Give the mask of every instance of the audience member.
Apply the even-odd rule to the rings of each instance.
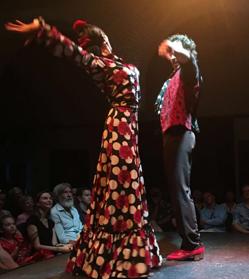
[[[242,188],[242,192],[243,202],[242,202],[239,204],[237,206],[234,212],[233,224],[233,228],[237,231],[242,233],[249,234],[249,184],[245,184]]]
[[[226,211],[233,214],[237,205],[236,202],[235,196],[234,192],[230,191],[227,191],[225,194],[225,200],[223,204],[223,205],[226,209]]]
[[[153,227],[156,232],[169,231],[173,230],[175,227],[173,215],[171,205],[164,200],[163,201],[163,197],[162,193],[158,187],[154,187],[149,190],[150,197],[150,202],[149,206],[150,212],[151,223]]]
[[[74,244],[78,237],[83,227],[77,210],[74,206],[74,203],[71,184],[67,183],[62,183],[55,186],[54,191],[53,191],[56,198],[57,202],[51,211],[51,217],[55,224],[55,231],[60,243],[66,244],[69,243]]]
[[[20,198],[20,206],[22,210],[22,213],[17,216],[16,221],[16,225],[19,226],[21,224],[26,223],[28,219],[32,214],[34,210],[34,202],[32,197],[30,196],[24,196]]]
[[[203,200],[203,196],[202,192],[198,189],[195,189],[192,194],[192,195],[196,209],[200,212],[200,211],[204,206]]]
[[[75,202],[77,192],[78,190],[78,188],[74,187],[70,188],[72,189],[72,194]]]
[[[29,263],[33,261],[31,254],[31,250],[28,244],[25,240],[23,236],[17,229],[14,218],[10,215],[5,215],[1,217],[0,222],[0,228],[1,232],[0,243],[1,247],[11,256],[16,265],[21,265]]]
[[[90,206],[91,198],[91,190],[87,188],[78,188],[75,197],[75,206],[79,214],[80,218],[81,221],[84,226],[86,214],[89,204]]]
[[[202,232],[225,232],[226,230],[226,226],[225,226],[227,215],[226,211],[224,207],[224,206],[216,204],[215,198],[214,194],[208,192],[203,193],[204,205],[203,209],[201,209],[200,214],[200,224],[202,227]]]
[[[233,216],[235,209],[237,204],[236,204],[234,192],[230,191],[227,191],[225,194],[225,200],[223,204],[222,204],[224,207],[227,213],[226,225],[226,229],[227,231],[231,231],[232,230]]]
[[[50,213],[50,209],[51,209],[53,205],[53,201],[52,196],[49,192],[43,191],[38,194],[36,198],[36,202],[35,206],[36,206],[34,214],[28,219],[27,224],[27,232],[30,239],[33,247],[38,253],[42,258],[49,258],[54,256],[56,252],[66,253],[72,250],[72,245],[60,245],[57,240],[54,228],[54,223],[49,217]]]
[[[20,200],[23,196],[23,192],[21,188],[17,187],[12,187],[8,192],[8,201],[6,206],[7,208],[11,213],[14,217],[17,217],[22,211],[20,207]]]

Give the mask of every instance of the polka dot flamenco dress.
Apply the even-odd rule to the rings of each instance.
[[[37,41],[50,48],[56,56],[66,57],[84,69],[93,79],[106,96],[110,105],[110,109],[105,122],[100,152],[93,184],[91,204],[88,210],[85,225],[67,264],[66,271],[71,272],[75,275],[86,275],[92,278],[106,279],[111,278],[140,278],[147,277],[151,268],[161,266],[162,260],[156,239],[148,220],[148,211],[141,165],[138,148],[138,105],[140,97],[140,91],[138,77],[138,71],[133,65],[127,64],[115,56],[105,57],[98,57],[83,50],[52,27],[44,24],[37,36]]]

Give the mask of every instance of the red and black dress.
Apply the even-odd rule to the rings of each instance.
[[[147,277],[150,269],[161,265],[162,259],[156,239],[148,220],[148,211],[143,176],[138,147],[138,107],[140,98],[139,73],[135,66],[124,63],[122,59],[115,56],[99,57],[87,52],[53,28],[44,23],[37,35],[37,41],[50,48],[56,56],[65,57],[74,62],[90,75],[106,97],[111,109],[107,115],[102,136],[101,150],[99,156],[96,173],[94,178],[91,203],[87,213],[85,225],[67,264],[66,270],[75,274],[85,274],[92,278],[128,278]]]

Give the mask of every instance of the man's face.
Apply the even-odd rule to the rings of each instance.
[[[59,199],[60,204],[64,207],[70,208],[71,207],[74,205],[73,199],[73,195],[72,190],[70,187],[67,187],[60,196]]]
[[[180,50],[184,48],[181,41],[177,40],[175,41],[166,40],[162,41],[158,48],[158,52],[159,56],[165,57],[165,58],[169,60],[174,68],[178,66],[178,63],[176,57],[174,53],[174,49],[175,50],[177,51],[178,49]]]
[[[206,192],[205,194],[204,192],[203,198],[206,205],[211,205],[215,202],[215,198],[214,195],[208,192]]]
[[[161,42],[158,48],[158,55],[167,58],[165,59],[172,60],[170,59],[174,58],[172,46],[171,47],[172,42],[168,40],[165,40]]]

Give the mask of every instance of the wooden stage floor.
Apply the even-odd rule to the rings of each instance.
[[[173,261],[168,261],[166,267],[162,268],[153,274],[149,279],[249,279],[249,235],[236,234],[232,233],[206,233],[202,235],[202,240],[206,247],[206,253],[204,259],[198,262],[186,261],[177,262]],[[76,278],[69,274],[64,273],[64,267],[68,255],[62,255],[50,260],[37,263],[14,270],[0,275],[0,279],[68,279]],[[160,245],[162,254],[167,254],[175,249],[179,242],[178,234],[172,233],[158,234],[158,238]],[[76,277],[84,279],[87,277]]]

